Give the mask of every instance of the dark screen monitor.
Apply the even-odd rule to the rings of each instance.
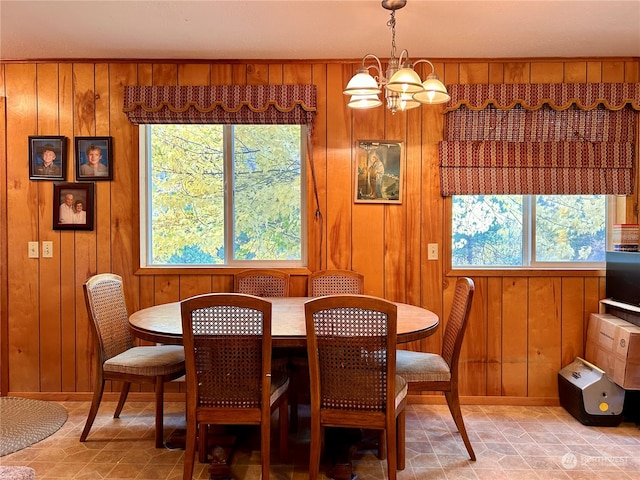
[[[640,252],[606,252],[606,296],[616,301],[636,306],[640,306]]]

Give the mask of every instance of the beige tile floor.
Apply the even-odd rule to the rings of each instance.
[[[604,479],[619,480],[640,479],[640,430],[635,423],[624,423],[616,427],[586,427],[560,407],[468,406],[463,406],[463,413],[477,457],[476,463],[469,460],[446,405],[409,405],[407,413],[407,468],[399,474],[399,480],[462,479],[518,480],[539,479]],[[103,403],[87,443],[78,441],[89,407],[89,402],[60,402],[69,412],[68,422],[56,433],[40,443],[1,458],[1,465],[27,465],[35,468],[37,480],[60,479],[158,480],[182,478],[183,450],[154,449],[153,432],[153,403],[131,402],[126,405],[120,419],[111,418],[116,403]],[[307,478],[308,446],[308,417],[302,414],[300,434],[291,436],[290,463],[284,464],[279,461],[276,445],[272,457],[271,479],[286,479],[295,480]],[[260,479],[259,452],[254,440],[247,438],[242,443],[234,457],[233,470],[235,479]],[[373,450],[357,452],[353,460],[355,473],[360,480],[386,479],[386,463],[377,459]],[[168,402],[165,407],[165,433],[183,425],[184,404]],[[206,465],[199,464],[196,459],[195,479],[208,479]],[[323,465],[321,478],[326,479],[327,465]]]

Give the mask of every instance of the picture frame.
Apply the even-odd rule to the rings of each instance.
[[[75,158],[76,181],[89,180],[94,181],[109,180],[113,179],[112,137],[108,136],[102,137],[75,137]]]
[[[56,181],[65,180],[66,168],[66,137],[62,136],[29,136],[29,178],[32,180],[39,180]]]
[[[87,183],[60,183],[54,184],[53,195],[53,230],[93,230],[95,205],[94,204],[94,183]]]
[[[404,169],[403,142],[399,141],[377,140],[360,140],[357,145],[355,168],[355,176],[354,203],[379,203],[402,204],[403,175]]]

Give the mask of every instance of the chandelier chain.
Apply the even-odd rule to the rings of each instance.
[[[396,56],[396,51],[395,32],[396,34],[395,27],[396,23],[395,16],[395,10],[391,10],[390,18],[387,23],[387,26],[391,28],[392,34],[392,43],[391,58],[395,58]]]

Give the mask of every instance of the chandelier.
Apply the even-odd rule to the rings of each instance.
[[[394,114],[399,110],[403,111],[418,107],[422,104],[437,104],[449,102],[450,97],[444,84],[440,81],[435,73],[433,64],[428,60],[421,59],[413,63],[409,60],[407,49],[401,51],[400,57],[396,57],[395,30],[396,23],[395,12],[406,5],[407,0],[382,0],[382,7],[391,11],[387,26],[391,28],[392,34],[392,43],[391,54],[386,71],[384,73],[379,57],[373,54],[368,54],[363,57],[361,66],[348,83],[343,93],[351,96],[347,106],[356,109],[363,109],[374,108],[383,104],[378,95],[384,90],[387,108]],[[420,63],[427,63],[431,68],[431,72],[423,83],[413,67]],[[371,68],[378,74],[374,77],[369,72]],[[367,65],[368,59],[376,62]]]

